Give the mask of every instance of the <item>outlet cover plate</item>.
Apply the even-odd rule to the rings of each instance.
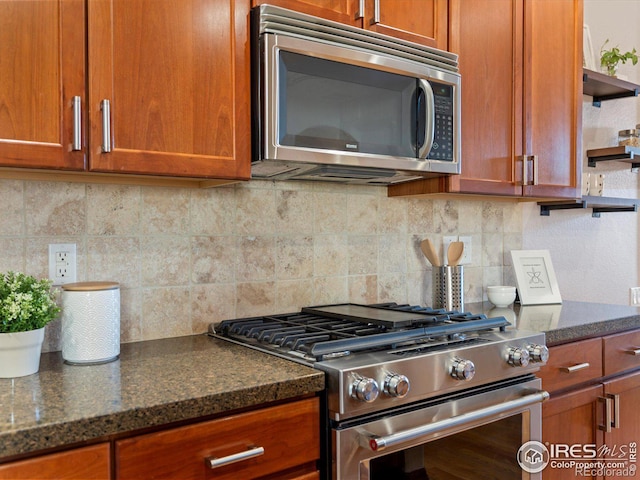
[[[76,248],[76,244],[49,244],[49,278],[53,281],[53,285],[61,285],[71,283],[75,283],[77,278]]]

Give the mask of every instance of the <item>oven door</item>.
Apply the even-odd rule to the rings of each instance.
[[[541,389],[540,379],[532,378],[523,382],[506,382],[473,390],[464,395],[449,396],[418,405],[410,406],[399,411],[361,421],[346,421],[333,429],[333,478],[341,480],[400,479],[416,479],[433,480],[457,478],[528,479],[540,479],[539,466],[530,462],[521,467],[523,447],[528,441],[541,441],[541,404],[549,395]]]

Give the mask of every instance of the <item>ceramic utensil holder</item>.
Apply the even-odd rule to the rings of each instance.
[[[109,362],[118,358],[120,351],[120,293],[119,284],[114,282],[85,282],[63,285],[62,304],[62,356],[65,362],[72,364],[92,364]]]
[[[464,311],[464,283],[463,266],[443,266],[439,267],[433,267],[432,271],[433,281],[432,287],[433,289],[433,307],[446,309],[448,311],[454,310],[459,311]]]

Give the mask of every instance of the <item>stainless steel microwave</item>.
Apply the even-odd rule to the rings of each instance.
[[[269,5],[262,5],[252,11],[252,29],[253,147],[252,174],[254,178],[314,180],[383,185],[421,178],[460,173],[460,77],[457,64],[457,55],[372,32]]]

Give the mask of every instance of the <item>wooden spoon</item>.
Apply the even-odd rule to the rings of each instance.
[[[442,265],[439,259],[439,256],[433,244],[430,239],[426,239],[421,242],[420,246],[423,253],[428,260],[432,265],[438,267]]]
[[[447,253],[448,265],[453,266],[457,266],[462,258],[464,251],[464,242],[457,241],[449,244]]]

